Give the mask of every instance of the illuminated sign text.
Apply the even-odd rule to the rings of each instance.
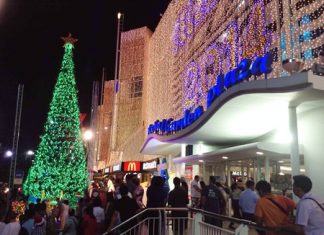
[[[158,120],[154,122],[156,123],[150,125],[148,129],[148,134],[155,133],[153,132],[157,132],[160,134],[167,134],[171,133],[176,132],[190,125],[195,121],[202,115],[204,111],[202,106],[198,106],[194,111],[195,112],[190,112],[189,110],[185,110],[183,118],[182,118],[178,120],[168,119],[164,119],[161,121]]]
[[[133,161],[129,162],[124,162],[123,169],[126,172],[136,172],[140,171],[141,163],[138,161]]]
[[[117,164],[112,166],[112,170],[113,172],[120,171],[121,171],[121,164]]]
[[[217,83],[208,91],[207,100],[207,109],[212,103],[212,102],[226,90],[232,86],[250,78],[252,75],[257,76],[264,74],[270,73],[272,70],[271,66],[272,62],[272,57],[269,53],[262,57],[257,57],[253,63],[251,59],[243,59],[238,66],[238,67],[230,71],[224,76],[223,74],[219,74],[217,78]]]
[[[157,167],[157,160],[153,160],[155,161],[145,162],[143,162],[142,169],[145,170],[149,170],[156,169]]]

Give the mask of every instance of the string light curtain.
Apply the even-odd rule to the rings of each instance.
[[[150,41],[148,100],[147,123],[154,123],[157,119],[161,120],[167,118],[180,119],[186,109],[194,110],[200,104],[206,109],[207,92],[217,81],[217,75],[221,73],[225,74],[232,69],[236,67],[241,60],[247,58],[254,60],[258,56],[270,53],[273,58],[273,71],[267,75],[267,80],[289,75],[282,68],[282,61],[289,58],[297,58],[305,61],[303,69],[309,69],[315,61],[319,61],[319,53],[323,48],[323,25],[321,21],[324,7],[323,0],[294,0],[290,1],[278,0],[210,0],[206,1],[196,0],[186,0],[182,1],[172,1],[162,18]],[[257,77],[252,77],[249,79],[265,79],[264,75]]]

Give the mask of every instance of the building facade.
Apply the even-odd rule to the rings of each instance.
[[[123,161],[131,161],[135,159],[142,161],[144,157],[139,150],[144,141],[145,133],[143,111],[145,107],[143,88],[146,75],[148,58],[148,44],[152,33],[147,27],[141,28],[121,33],[119,69],[118,80],[114,81],[105,81],[105,88],[103,105],[99,106],[98,123],[102,123],[98,129],[101,130],[101,135],[98,136],[98,149],[101,162],[98,162],[98,169],[103,169],[107,167]]]
[[[320,54],[324,51],[323,16],[323,1],[239,0],[232,1],[222,0],[196,1],[192,0],[177,0],[170,3],[154,33],[145,28],[138,29],[122,33],[119,81],[119,90],[114,97],[112,129],[112,144],[107,157],[110,165],[118,161],[133,160],[145,160],[158,157],[166,159],[169,170],[179,176],[199,174],[205,179],[210,175],[215,175],[229,183],[239,177],[245,180],[250,177],[256,180],[263,178],[271,181],[279,189],[289,188],[291,174],[305,173],[312,178],[316,191],[323,194],[324,189],[318,177],[321,173],[320,166],[324,164],[324,158],[320,155],[324,150],[320,141],[323,137],[324,127],[319,120],[324,114],[324,78],[310,70],[315,63],[322,63]]]

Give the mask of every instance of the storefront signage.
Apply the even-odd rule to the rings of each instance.
[[[131,161],[129,162],[124,162],[123,166],[123,170],[126,172],[139,172],[141,167],[141,162],[137,161]]]
[[[218,97],[226,90],[234,85],[238,84],[242,81],[247,80],[253,75],[258,76],[272,72],[272,57],[269,53],[262,57],[257,57],[253,63],[251,59],[243,59],[238,66],[238,67],[230,71],[224,76],[222,73],[217,76],[217,84],[210,89],[209,89],[207,97],[207,109],[211,105],[214,100]]]
[[[17,169],[15,173],[15,178],[23,178],[24,176],[24,171],[19,169]]]
[[[99,172],[94,172],[93,175],[93,177],[102,177],[102,172],[97,171]]]
[[[24,172],[23,170],[17,169],[15,173],[14,183],[15,185],[19,185],[23,183]]]
[[[217,97],[218,97],[226,90],[231,87],[245,80],[247,80],[252,76],[258,76],[272,72],[272,57],[269,53],[264,56],[256,58],[253,63],[251,59],[243,59],[238,66],[238,67],[230,71],[224,75],[220,73],[217,77],[217,83],[208,91],[207,98],[207,110]],[[190,110],[185,110],[183,118],[178,120],[168,119],[163,119],[162,121],[156,120],[154,124],[149,125],[148,130],[148,134],[156,133],[160,135],[166,135],[174,133],[180,130],[185,128],[190,125],[194,122],[200,117],[201,117],[204,111],[202,106],[198,106],[194,111],[195,112],[190,112]]]
[[[157,160],[152,160],[154,161],[143,162],[142,169],[145,170],[152,170],[157,169]]]
[[[155,123],[150,125],[148,129],[148,134],[150,134],[156,132],[163,135],[164,134],[168,134],[179,131],[180,130],[190,125],[194,122],[202,115],[204,111],[202,106],[198,106],[194,111],[195,112],[190,112],[190,110],[185,110],[183,118],[179,119],[180,120],[166,119],[161,120],[163,121],[156,120]]]
[[[117,164],[112,166],[112,172],[122,171],[121,170],[121,163]]]
[[[242,176],[241,173],[241,171],[233,171],[232,174],[232,176]],[[247,172],[245,170],[243,173],[243,176],[247,176]]]

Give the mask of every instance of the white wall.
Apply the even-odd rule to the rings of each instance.
[[[324,198],[323,167],[324,169],[324,108],[318,108],[302,114],[303,115],[298,116],[298,129],[299,141],[304,147],[304,156],[306,172],[306,175],[310,177],[313,183],[313,187],[312,191],[320,195]]]
[[[197,155],[209,152],[215,151],[220,148],[216,146],[207,145],[203,144],[194,144],[193,147],[193,155]]]

